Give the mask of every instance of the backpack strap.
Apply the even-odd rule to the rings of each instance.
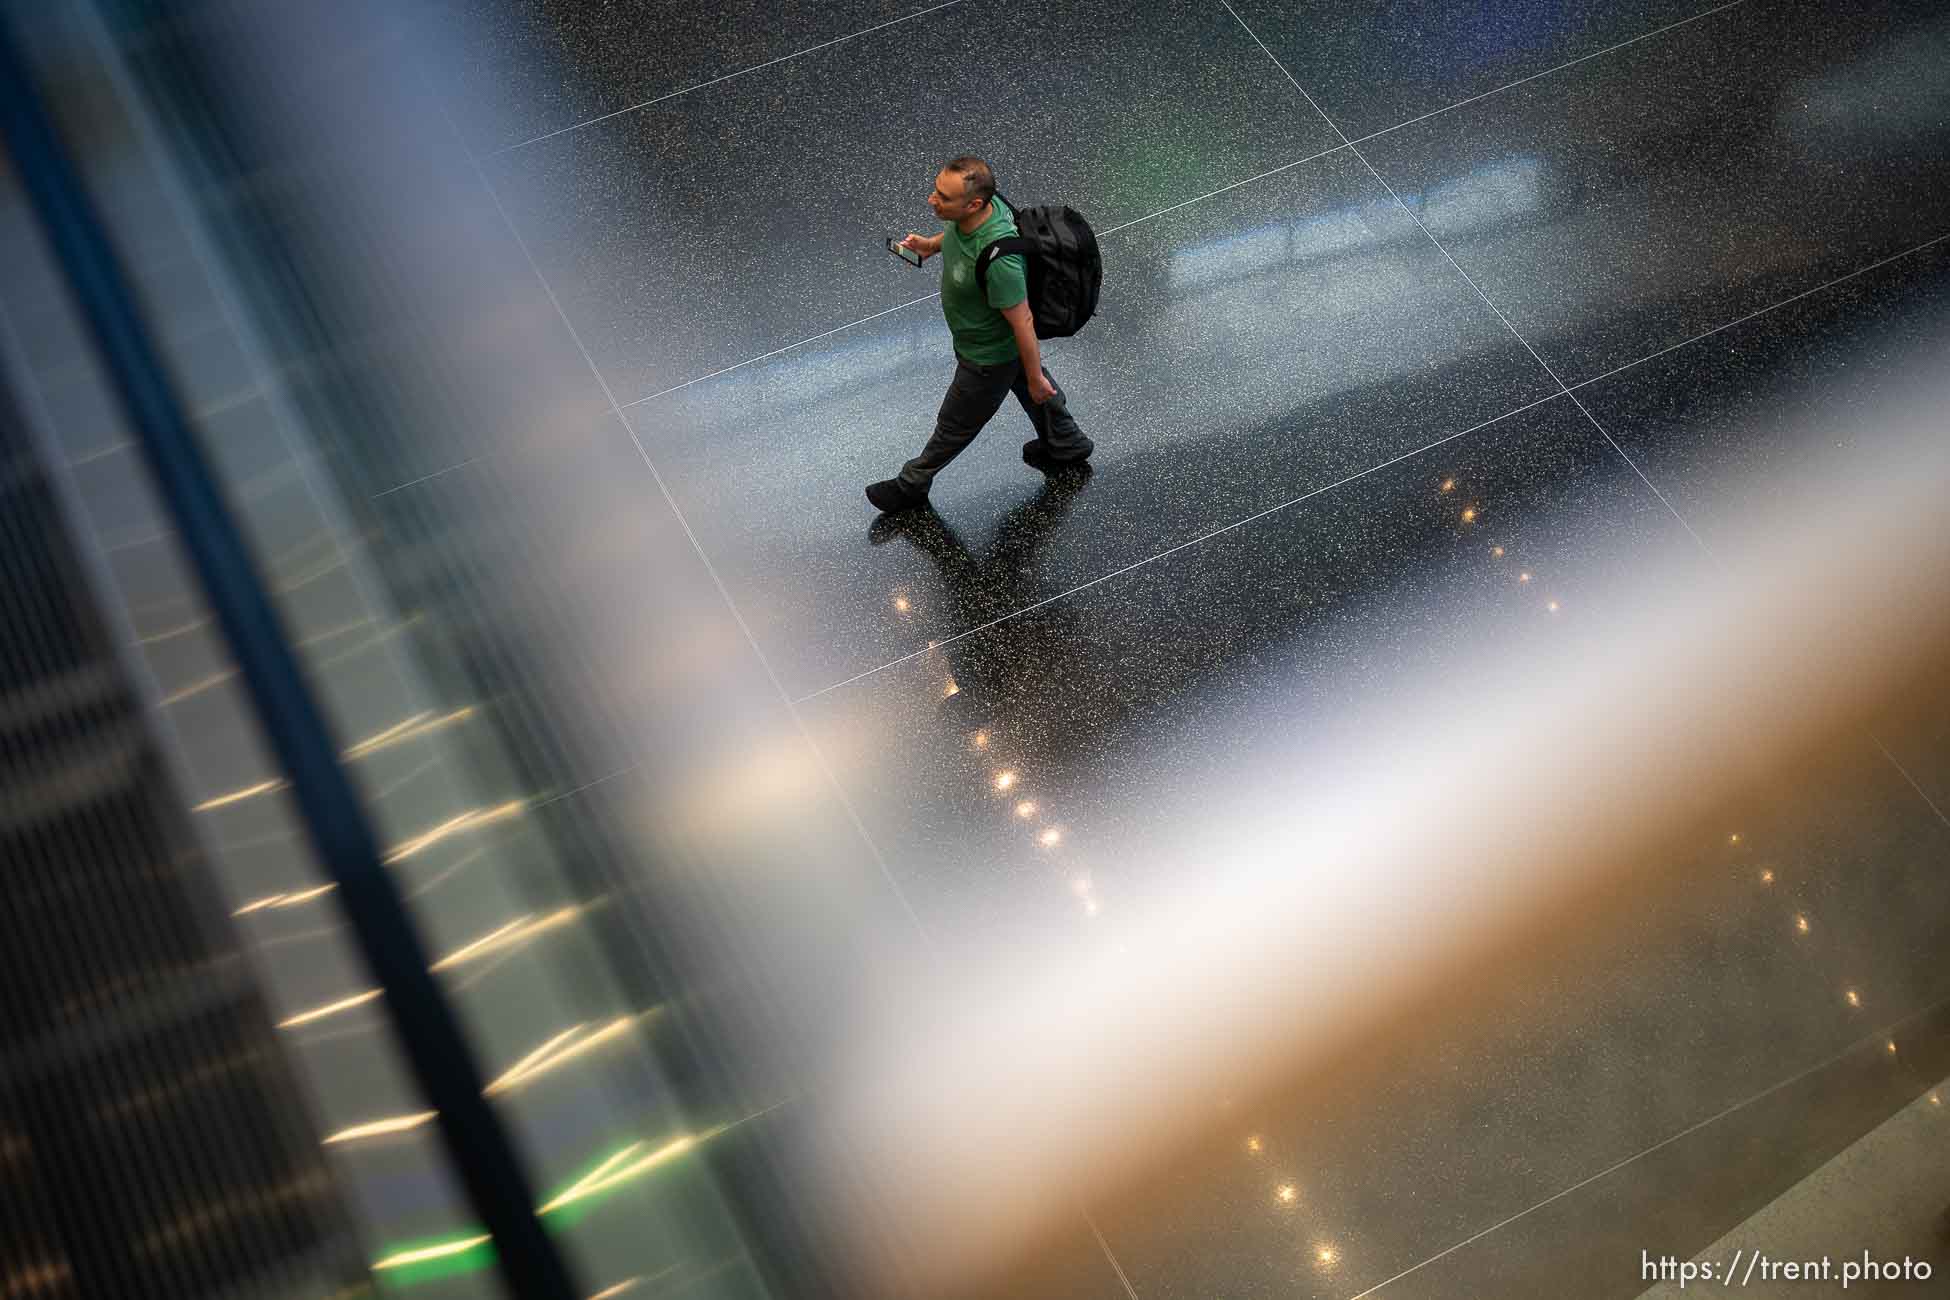
[[[1035,241],[1021,236],[1013,236],[997,240],[986,246],[978,256],[975,265],[975,272],[979,287],[986,301],[987,295],[987,273],[989,265],[1000,257],[1026,254],[1034,251],[1038,246]]]
[[[979,288],[986,302],[987,296],[987,271],[990,264],[999,257],[1014,254],[1024,254],[1034,251],[1037,246],[1034,242],[1019,235],[996,241],[985,247],[976,260],[975,272]],[[1002,203],[1013,220],[1017,214],[1015,206],[998,189],[992,198]]]

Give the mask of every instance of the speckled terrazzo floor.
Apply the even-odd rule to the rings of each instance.
[[[1687,585],[1734,536],[1724,523],[1781,477],[1847,476],[1858,411],[1944,362],[1950,312],[1950,16],[1929,0],[1331,5],[1213,0],[724,5],[673,17],[664,5],[448,0],[429,11],[465,53],[443,85],[460,131],[617,408],[597,442],[635,438],[915,912],[948,954],[1114,924],[1115,900],[1182,870],[1205,808],[1348,684],[1438,673],[1465,651],[1549,649],[1556,611],[1598,606],[1626,574]],[[1235,1136],[1106,1205],[999,1294],[1021,1297],[1635,1297],[1641,1249],[1689,1258],[1928,1090],[1950,1067],[1950,741],[1935,697],[1725,819],[1654,896],[1621,898],[1616,942],[1554,951],[1331,1079],[1239,1119]],[[1092,473],[1044,478],[1021,464],[1022,416],[1009,408],[936,483],[930,513],[878,521],[859,491],[919,448],[953,366],[932,278],[885,255],[884,236],[933,228],[923,197],[941,160],[981,151],[1014,198],[1076,205],[1100,231],[1107,274],[1100,318],[1046,354],[1097,449]],[[1945,1116],[1917,1109],[1911,1139],[1950,1148]],[[444,465],[375,492],[446,493]],[[1060,831],[1065,870],[1051,872],[1046,831]]]

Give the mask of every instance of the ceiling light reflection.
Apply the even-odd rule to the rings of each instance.
[[[586,1029],[586,1022],[576,1025],[555,1035],[523,1057],[484,1089],[485,1095],[491,1095],[512,1085],[533,1065],[566,1041],[577,1036]]]
[[[428,1111],[415,1114],[393,1117],[353,1126],[330,1135],[321,1140],[324,1145],[338,1144],[363,1138],[407,1131],[423,1126],[437,1117],[437,1111]]]
[[[281,779],[273,779],[215,797],[193,806],[192,812],[200,813],[231,805],[257,796],[281,789],[286,785]]]
[[[639,1155],[645,1143],[635,1140],[608,1157],[537,1210],[536,1214],[547,1214],[603,1192],[650,1171],[738,1125],[760,1117],[778,1107],[773,1105],[732,1123],[718,1125],[695,1135],[684,1135],[645,1155]],[[476,1235],[397,1251],[385,1256],[371,1266],[375,1270],[392,1270],[423,1262],[457,1256],[490,1242],[488,1235]],[[617,1286],[628,1287],[657,1278],[673,1270],[667,1269],[648,1278],[637,1277]],[[618,1294],[615,1286],[598,1296]]]
[[[647,1279],[641,1276],[637,1276],[609,1287],[591,1296],[588,1300],[611,1300],[615,1297],[620,1296],[638,1287]]]
[[[594,1169],[572,1184],[562,1193],[539,1209],[538,1213],[547,1213],[560,1206],[568,1203],[582,1193],[584,1189],[594,1184],[641,1149],[644,1144],[640,1141],[634,1141],[608,1156]]]
[[[467,706],[435,718],[428,711],[423,711],[344,750],[343,757],[353,759],[429,734],[471,717],[475,711],[474,706]]]
[[[520,814],[526,806],[522,800],[513,800],[493,807],[470,810],[454,817],[427,831],[410,838],[389,852],[383,861],[389,864],[396,863],[421,852],[456,834],[499,822]]]
[[[225,682],[236,676],[235,670],[226,670],[215,673],[163,697],[160,701],[161,706],[170,706],[188,699]]]
[[[277,1027],[282,1029],[295,1027],[328,1017],[370,1002],[382,996],[382,989],[372,989],[298,1014],[278,1022]]]
[[[482,1235],[399,1252],[376,1262],[371,1266],[375,1271],[397,1269],[413,1264],[457,1255],[492,1241],[490,1236]]]
[[[436,972],[472,961],[491,952],[529,939],[542,932],[565,925],[578,918],[581,908],[568,907],[538,919],[529,915],[516,919],[467,944],[435,962],[429,969]]]
[[[183,635],[206,626],[205,620],[195,620],[190,622],[178,625],[152,635],[136,638],[136,644],[154,644]]]
[[[624,1164],[634,1152],[641,1149],[642,1143],[633,1143],[614,1155],[538,1210],[537,1214],[547,1214],[639,1175],[657,1166],[691,1151],[700,1142],[698,1137],[687,1135],[675,1139],[647,1155]]]
[[[576,1035],[584,1026],[579,1025],[557,1036],[524,1058],[485,1089],[487,1096],[513,1089],[554,1070],[627,1032],[636,1018],[625,1016],[616,1018],[594,1033],[570,1044],[565,1041]]]
[[[526,916],[507,923],[486,935],[467,944],[434,962],[429,969],[436,972],[464,962],[499,939],[525,924],[530,918]]]
[[[407,730],[430,716],[429,711],[420,711],[342,750],[342,757],[352,758],[383,745],[399,736]]]

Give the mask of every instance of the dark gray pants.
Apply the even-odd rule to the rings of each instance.
[[[1054,461],[1078,460],[1090,453],[1094,445],[1070,415],[1060,386],[1048,401],[1039,405],[1031,399],[1021,359],[980,367],[957,355],[958,367],[939,410],[935,430],[921,453],[904,465],[898,477],[909,488],[926,492],[935,475],[967,447],[999,409],[1005,397],[1013,392]],[[1045,366],[1043,373],[1054,387],[1055,381]]]

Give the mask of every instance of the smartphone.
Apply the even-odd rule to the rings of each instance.
[[[899,241],[890,237],[886,240],[888,251],[905,261],[914,266],[920,267],[923,263],[922,255],[918,252],[902,247]]]

